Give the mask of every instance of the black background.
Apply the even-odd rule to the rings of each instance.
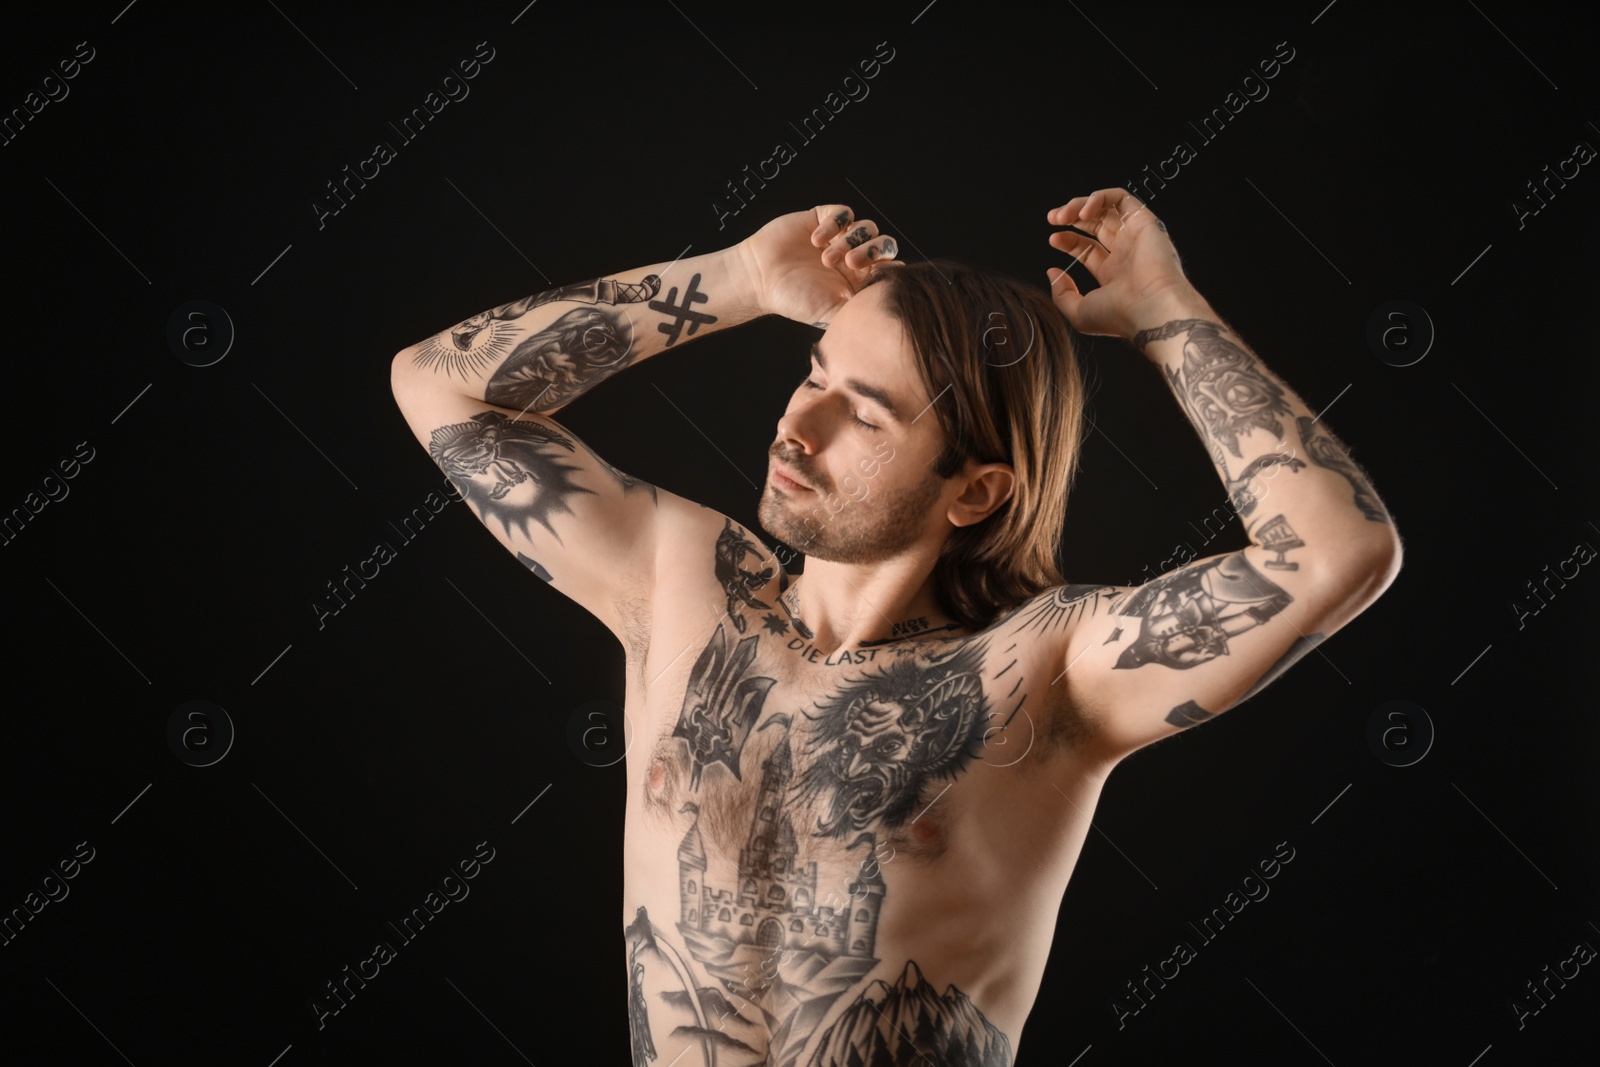
[[[1520,1029],[1511,1002],[1582,940],[1600,947],[1592,651],[1600,578],[1588,564],[1537,613],[1524,585],[1600,539],[1594,467],[1596,164],[1517,225],[1522,184],[1599,139],[1593,40],[1561,6],[1335,2],[1261,6],[909,3],[864,6],[487,4],[408,8],[255,3],[227,11],[119,1],[10,15],[0,50],[0,109],[10,110],[84,40],[96,56],[0,153],[8,268],[7,448],[0,509],[18,508],[83,441],[95,458],[0,549],[0,584],[9,612],[1,906],[8,914],[82,840],[96,856],[1,952],[11,1063],[626,1062],[625,974],[619,929],[623,772],[568,738],[587,701],[623,701],[622,650],[608,630],[504,553],[458,503],[402,547],[389,528],[444,484],[390,399],[391,354],[484,308],[558,284],[725,246],[778,213],[841,200],[901,238],[906,259],[953,254],[1036,281],[1066,259],[1046,246],[1045,211],[1077,194],[1131,182],[1187,139],[1199,155],[1153,197],[1197,286],[1349,446],[1392,511],[1407,548],[1401,577],[1376,605],[1235,715],[1134,755],[1111,776],[1070,888],[1018,1063],[1546,1063],[1590,1038],[1600,979],[1589,965]],[[560,418],[617,467],[721,510],[753,529],[765,454],[811,333],[768,319],[672,352],[578,400]],[[1207,545],[1193,527],[1224,499],[1216,474],[1154,367],[1103,337],[1085,348],[1095,421],[1065,526],[1071,580],[1130,583],[1185,541],[1204,555],[1244,546],[1238,523]],[[307,1005],[483,841],[496,850],[470,889],[320,1031]],[[1111,1003],[1283,840],[1296,857],[1194,962],[1119,1030]],[[196,298],[224,307],[238,335],[220,363],[188,366],[165,340],[173,310]],[[1424,307],[1438,335],[1420,363],[1391,367],[1366,342],[1369,315],[1395,298]],[[186,766],[166,740],[173,710],[195,698],[223,707],[237,734],[221,762]],[[1420,763],[1393,768],[1368,744],[1368,720],[1391,699],[1423,707],[1436,734]],[[483,40],[495,57],[410,145],[390,129]],[[1295,57],[1210,145],[1189,129],[1282,42]],[[895,57],[809,145],[790,130],[885,40]],[[312,600],[382,539],[399,556],[319,630]],[[781,140],[799,155],[720,231],[712,202]],[[312,204],[384,139],[398,156],[320,228]],[[1392,744],[1425,745],[1417,715]]]

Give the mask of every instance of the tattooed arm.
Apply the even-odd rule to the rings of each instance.
[[[397,353],[391,364],[391,388],[415,435],[495,537],[529,569],[602,620],[631,651],[647,643],[649,608],[659,546],[678,544],[678,532],[707,522],[705,509],[617,470],[549,415],[614,373],[676,344],[761,314],[776,313],[814,323],[827,318],[864,283],[874,268],[894,257],[893,238],[878,235],[872,222],[856,222],[848,206],[832,205],[780,217],[734,248],[554,289],[493,308]]]
[[[1103,587],[1068,639],[1069,685],[1101,725],[1099,741],[1113,758],[1220,713],[1253,695],[1372,603],[1394,581],[1402,547],[1390,517],[1362,471],[1305,403],[1255,355],[1186,280],[1164,224],[1124,190],[1106,190],[1070,202],[1050,213],[1050,221],[1088,231],[1052,235],[1051,243],[1080,259],[1102,285],[1085,297],[1065,273],[1051,276],[1062,312],[1081,330],[1121,336],[1157,365],[1204,444],[1252,543],[1248,548],[1192,563],[1137,588]]]
[[[551,289],[479,313],[398,353],[392,363],[392,381],[411,390],[451,389],[481,401],[547,416],[615,373],[685,341],[771,312],[823,325],[865,281],[877,264],[894,258],[893,238],[879,235],[871,221],[856,222],[847,205],[828,205],[779,217],[742,242],[728,249]]]
[[[729,254],[724,251],[547,290],[485,311],[401,351],[392,363],[392,381],[411,390],[449,390],[518,411],[549,415],[614,373],[687,339],[746,320],[757,314],[736,282]]]

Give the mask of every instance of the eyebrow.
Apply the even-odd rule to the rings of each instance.
[[[844,385],[855,393],[871,400],[883,409],[897,423],[904,423],[905,419],[892,397],[882,389],[853,378],[844,380]],[[827,371],[827,363],[820,346],[820,342],[814,342],[811,348],[811,355],[823,369]]]

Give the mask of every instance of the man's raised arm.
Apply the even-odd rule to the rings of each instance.
[[[826,322],[895,251],[892,237],[878,235],[874,223],[855,221],[848,207],[832,205],[782,216],[730,249],[556,288],[485,311],[397,353],[391,363],[391,386],[396,402],[419,441],[498,541],[524,565],[605,623],[631,651],[647,645],[649,607],[660,554],[694,540],[715,514],[617,470],[549,415],[611,375],[668,348],[763,314],[774,313],[809,323]]]
[[[1049,212],[1049,222],[1079,227],[1094,237],[1065,230],[1051,235],[1051,244],[1083,262],[1102,285],[1085,296],[1065,272],[1050,272],[1057,306],[1083,332],[1121,336],[1158,366],[1209,453],[1252,544],[1243,550],[1198,560],[1136,588],[1101,587],[1068,645],[1068,684],[1099,722],[1104,753],[1114,758],[1227,710],[1261,689],[1372,603],[1391,584],[1400,566],[1401,542],[1390,517],[1362,471],[1309,407],[1256,356],[1186,280],[1164,224],[1126,190],[1102,190]]]
[[[397,385],[446,388],[519,412],[549,415],[615,373],[683,342],[770,312],[822,325],[849,297],[875,261],[894,257],[893,238],[878,235],[875,223],[855,221],[848,206],[832,205],[780,217],[745,241],[723,250],[550,289],[479,313],[398,353],[391,374]]]

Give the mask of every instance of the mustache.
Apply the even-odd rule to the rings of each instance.
[[[819,477],[807,466],[798,462],[790,456],[776,450],[769,451],[770,456],[794,471],[808,485],[818,489],[824,488]]]

